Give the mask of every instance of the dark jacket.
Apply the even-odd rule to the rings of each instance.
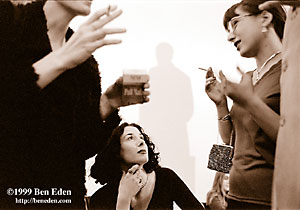
[[[85,191],[84,186],[85,160],[98,152],[110,135],[113,128],[119,124],[120,120],[117,111],[111,114],[105,122],[101,119],[99,111],[99,103],[101,92],[101,83],[97,63],[92,56],[87,61],[73,69],[67,70],[42,90],[37,84],[38,77],[31,65],[52,51],[47,33],[47,24],[43,10],[44,0],[22,6],[15,7],[8,1],[0,1],[0,23],[1,27],[0,36],[0,138],[1,145],[0,150],[0,181],[1,191],[0,200],[1,206],[15,206],[15,197],[6,195],[6,188],[39,188],[45,190],[53,188],[61,188],[72,191],[72,206],[82,202]],[[69,29],[65,38],[69,39],[73,32]]]
[[[176,173],[172,170],[167,168],[162,168],[160,167],[155,170],[156,175],[155,186],[151,200],[147,209],[173,209],[173,204],[176,203],[182,210],[186,209],[190,210],[197,209],[204,209],[201,204],[185,184]],[[115,209],[117,201],[119,182],[118,182],[108,184],[101,188],[91,197],[90,204],[92,210],[109,209]]]

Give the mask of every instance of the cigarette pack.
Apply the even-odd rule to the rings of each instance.
[[[123,73],[123,83],[122,98],[123,104],[127,104],[127,105],[135,103],[143,102],[144,99],[143,94],[144,88],[144,84],[148,82],[149,80],[149,76],[145,70],[141,70],[131,69],[129,70],[124,70]]]

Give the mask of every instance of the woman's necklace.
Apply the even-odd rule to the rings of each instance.
[[[266,65],[269,61],[273,59],[274,57],[280,53],[282,52],[279,51],[275,53],[270,56],[263,64],[259,69],[256,69],[256,74],[257,72],[256,78],[256,82],[260,79],[260,75],[261,71]]]

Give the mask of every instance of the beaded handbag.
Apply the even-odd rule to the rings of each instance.
[[[233,139],[233,132],[234,134],[233,130],[231,133],[230,140],[230,144],[228,145],[224,145],[214,144],[211,149],[210,151],[208,165],[207,167],[212,170],[214,170],[225,173],[229,173],[230,170],[232,165],[232,160],[233,156],[234,148],[232,145]]]

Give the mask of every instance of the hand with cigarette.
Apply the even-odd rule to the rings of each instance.
[[[108,36],[112,34],[117,34],[126,32],[125,28],[105,28],[106,25],[118,17],[122,14],[122,10],[118,10],[116,6],[110,6],[96,12],[84,23],[80,27],[64,45],[64,46],[57,50],[58,57],[62,58],[62,69],[71,69],[84,62],[88,58],[89,58],[94,51],[104,46],[108,45],[112,45],[121,43],[121,39],[112,39]]]
[[[106,11],[106,16],[109,16],[110,14],[111,5],[109,5]]]
[[[210,99],[218,106],[218,105],[225,104],[227,105],[226,98],[223,92],[221,87],[221,83],[217,81],[215,76],[212,70],[212,68],[207,69],[206,78],[205,90]]]

